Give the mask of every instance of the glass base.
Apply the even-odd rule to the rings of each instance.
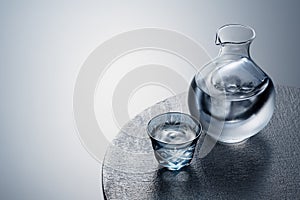
[[[225,141],[227,142],[223,141],[218,141],[219,144],[226,145],[238,145],[245,144],[248,140],[250,138],[248,138],[238,141]]]
[[[238,140],[224,140],[226,141],[217,139],[216,138],[206,133],[206,136],[211,138],[211,139],[215,141],[219,144],[226,145],[236,145],[245,144],[250,137],[244,139]]]
[[[188,163],[184,165],[180,165],[175,167],[165,166],[161,166],[164,167],[167,169],[171,171],[176,171],[181,170],[181,169],[190,165],[190,163]]]

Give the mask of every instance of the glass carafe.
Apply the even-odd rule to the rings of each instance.
[[[275,98],[275,92],[273,83],[269,76],[259,67],[254,62],[250,57],[249,50],[251,43],[255,37],[255,31],[250,27],[238,24],[230,24],[221,27],[217,32],[216,37],[216,45],[220,45],[219,56],[201,68],[192,81],[189,89],[188,102],[191,114],[201,122],[206,133],[220,142],[225,143],[238,143],[243,141],[256,134],[264,128],[270,120],[274,110]]]

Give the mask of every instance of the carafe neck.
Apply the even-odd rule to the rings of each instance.
[[[216,45],[220,45],[221,47],[219,54],[219,56],[231,54],[229,55],[237,55],[250,58],[250,53],[249,53],[251,42],[254,40],[255,36],[255,31],[251,27],[239,24],[229,24],[221,27],[217,32],[215,41]]]
[[[219,51],[219,56],[228,55],[238,55],[244,57],[250,58],[250,42],[243,44],[229,44],[221,45],[221,47]]]

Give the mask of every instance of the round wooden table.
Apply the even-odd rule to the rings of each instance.
[[[174,200],[193,199],[197,200],[202,199],[296,199],[300,197],[300,121],[300,89],[288,87],[276,86],[277,95],[275,112],[269,124],[261,132],[240,145],[225,145],[217,144],[207,156],[201,159],[198,154],[201,142],[205,136],[201,136],[198,147],[191,165],[179,171],[169,171],[159,167],[153,153],[150,140],[146,132],[146,125],[150,119],[158,114],[170,111],[188,112],[185,93],[172,97],[145,110],[125,125],[108,149],[102,167],[102,178],[104,195],[106,199],[128,199],[132,200],[151,199],[160,200],[169,199]]]

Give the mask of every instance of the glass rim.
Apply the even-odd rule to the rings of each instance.
[[[222,26],[217,30],[216,34],[216,38],[215,42],[217,45],[234,44],[243,44],[251,42],[256,38],[256,33],[254,29],[250,26],[236,23],[232,23],[230,24],[226,24]],[[222,42],[219,36],[221,31],[227,28],[233,28],[231,27],[236,27],[243,28],[247,30],[251,31],[252,35],[249,39],[247,39],[239,41]]]
[[[203,129],[201,123],[194,117],[186,113],[179,112],[173,111],[175,112],[168,112],[162,113],[151,118],[147,124],[147,133],[149,137],[161,143],[169,145],[181,145],[192,142],[193,141],[200,137],[200,136],[203,132]],[[164,115],[169,115],[171,114],[177,114],[182,115],[189,118],[193,120],[199,129],[196,133],[196,136],[192,139],[185,141],[181,143],[178,143],[174,144],[165,142],[155,138],[155,137],[152,136],[149,130],[150,123],[155,119]]]

